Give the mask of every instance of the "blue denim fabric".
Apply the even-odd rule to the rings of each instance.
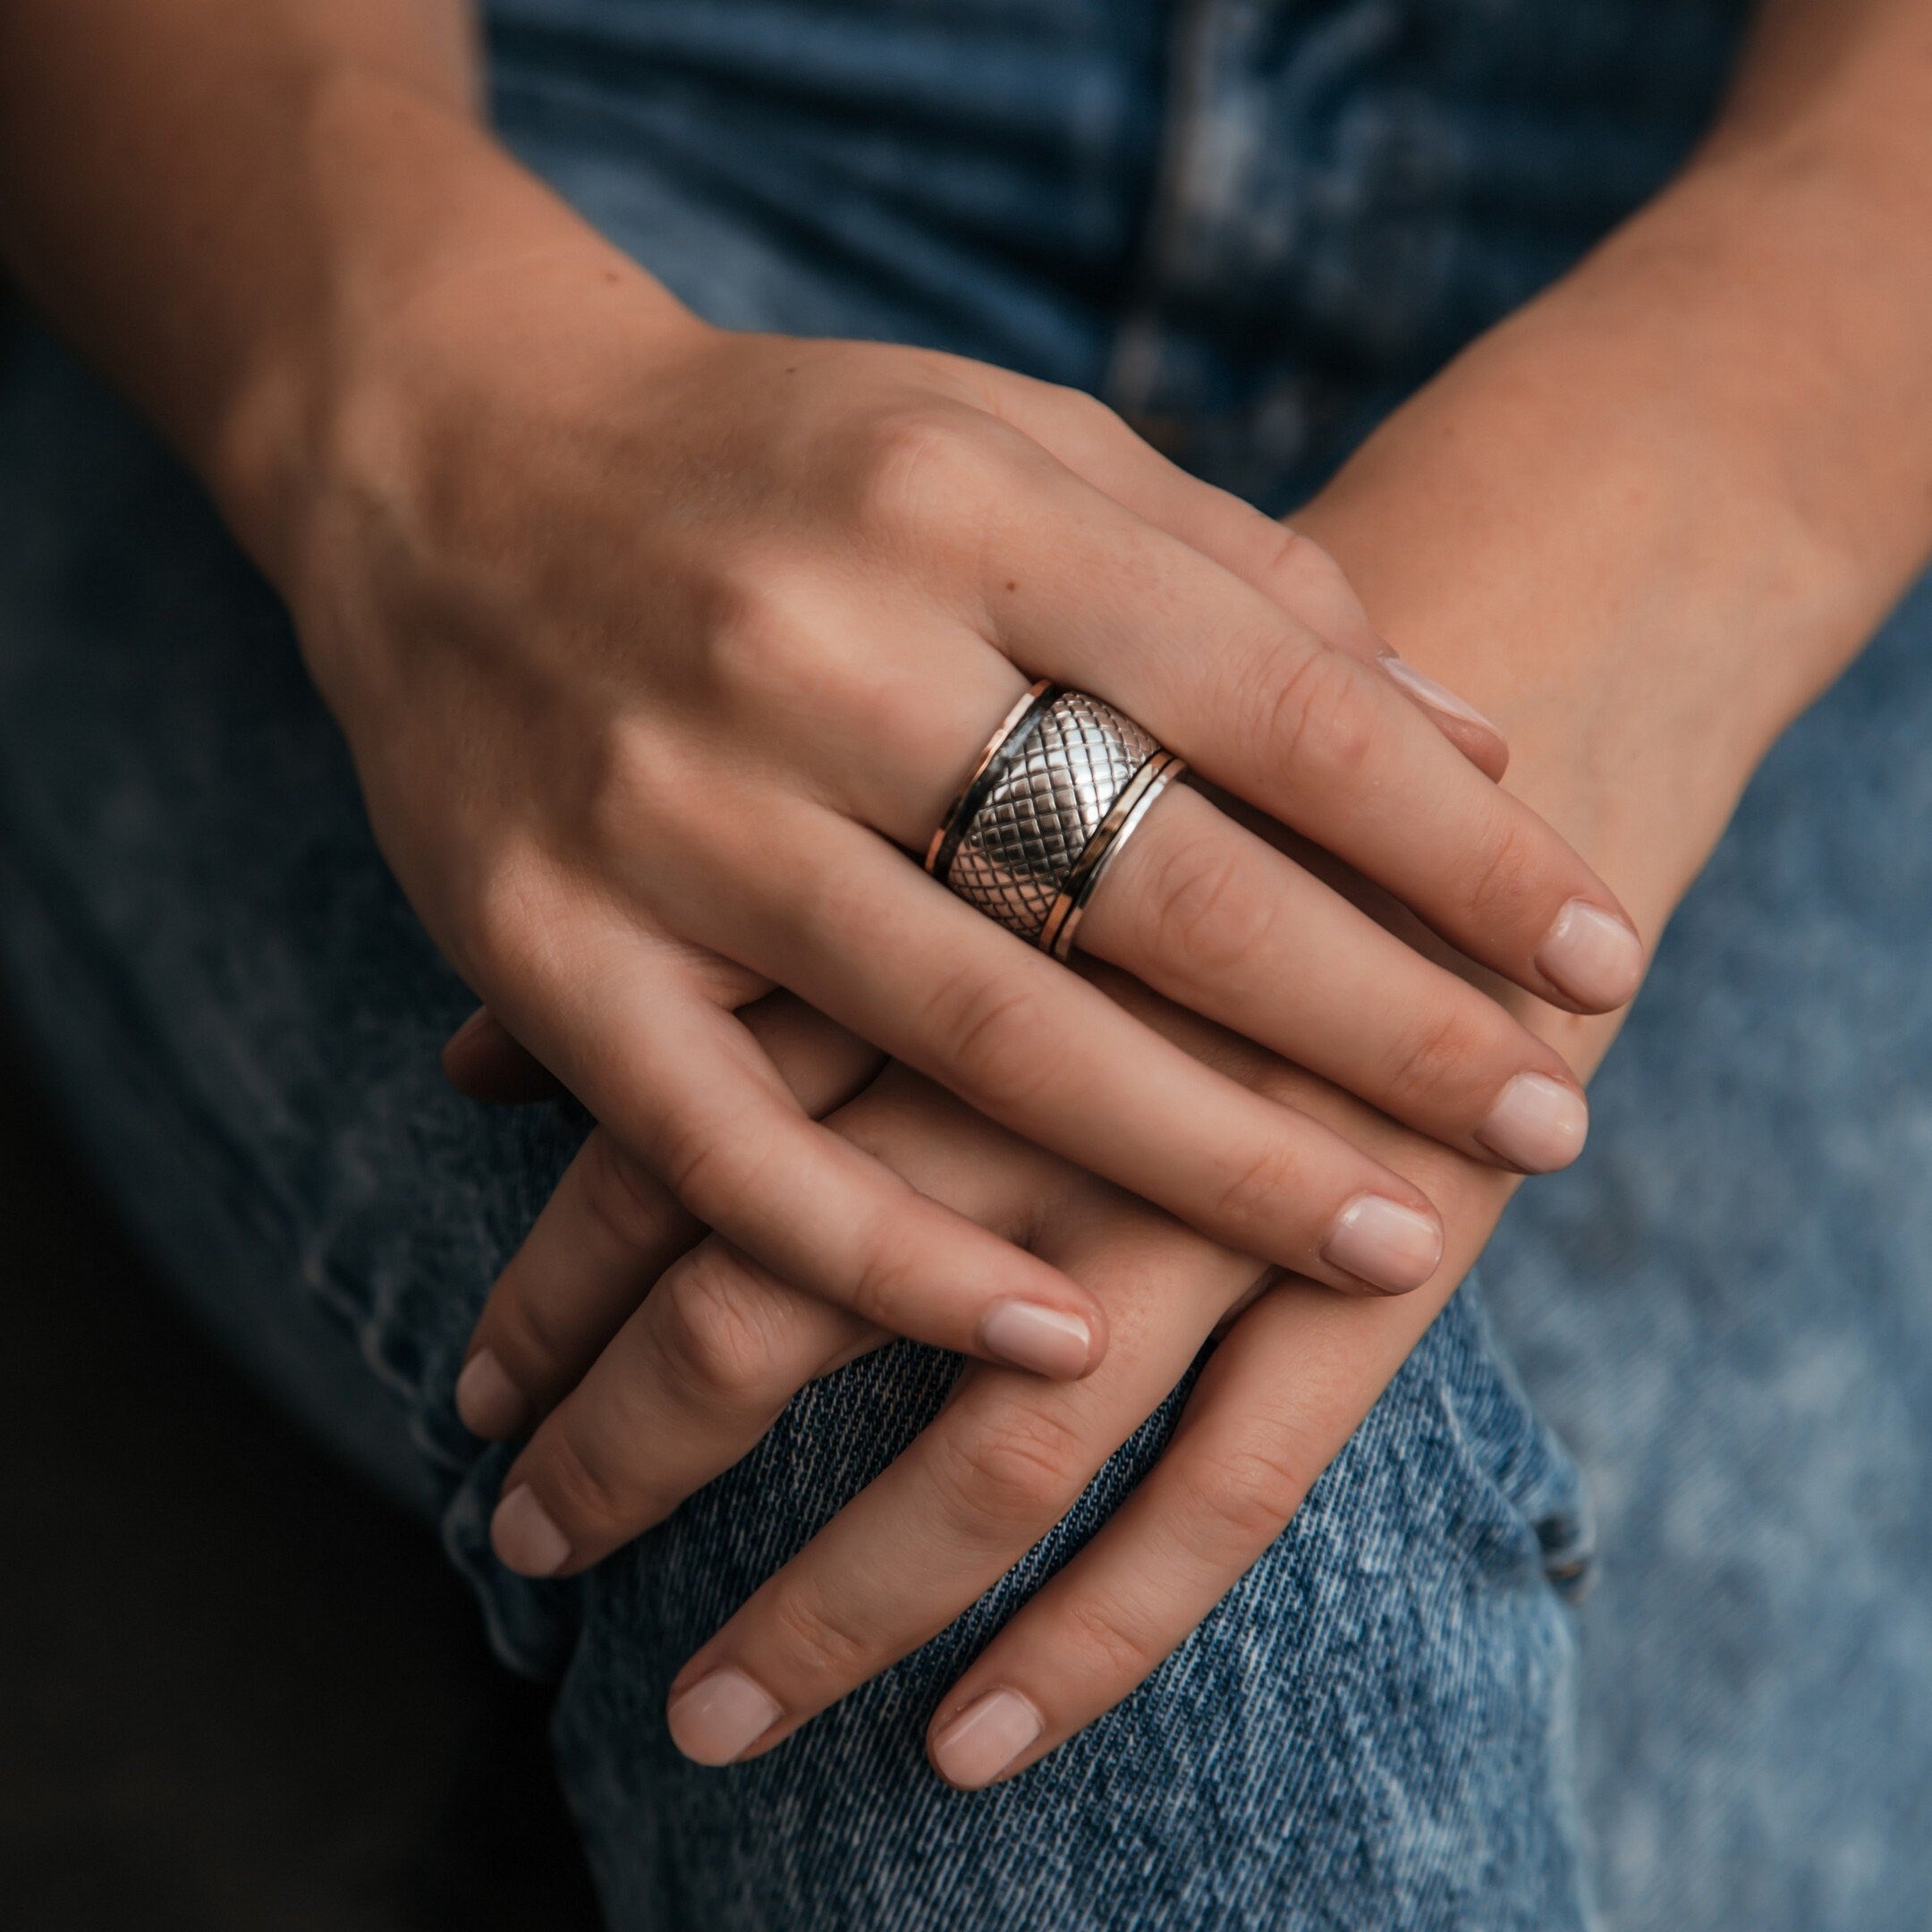
[[[665,1685],[688,1652],[934,1412],[950,1370],[929,1352],[894,1349],[808,1390],[758,1452],[640,1543],[574,1584],[522,1583],[490,1563],[482,1530],[504,1461],[456,1425],[450,1387],[481,1297],[583,1131],[566,1109],[486,1114],[442,1091],[433,1051],[468,1004],[379,864],[339,741],[303,679],[286,621],[168,456],[43,340],[24,337],[0,368],[0,960],[80,1136],[184,1296],[298,1415],[441,1525],[507,1659],[557,1680],[556,1750],[614,1928],[1638,1928],[1910,1932],[1932,1885],[1932,1014],[1922,972],[1932,895],[1932,594],[1923,593],[1771,760],[1661,951],[1649,989],[1596,1090],[1596,1131],[1581,1170],[1526,1188],[1487,1255],[1274,1549],[1142,1691],[1021,1781],[970,1797],[940,1788],[919,1750],[932,1703],[990,1632],[1084,1538],[1159,1449],[1172,1405],[1114,1459],[1071,1519],[952,1630],[760,1762],[717,1774],[680,1760],[660,1719]],[[724,324],[925,341],[1106,392],[1200,470],[1276,508],[1309,488],[1394,399],[1567,262],[1670,170],[1710,106],[1739,10],[1690,0],[1206,0],[1173,9],[1123,0],[500,0],[491,10],[498,122],[524,157],[702,311]]]

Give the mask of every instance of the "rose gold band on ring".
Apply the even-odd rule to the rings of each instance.
[[[1106,867],[1141,823],[1148,810],[1168,784],[1186,770],[1185,761],[1164,749],[1137,772],[1094,834],[1065,881],[1040,932],[1038,944],[1063,962],[1069,957],[1084,909]]]
[[[975,802],[975,792],[1017,730],[1053,689],[1048,680],[1039,680],[1030,684],[988,738],[964,787],[953,800],[931,838],[923,863],[926,870],[945,880],[945,871],[950,868],[940,863],[950,835],[964,829]]]
[[[1031,687],[989,740],[970,781],[928,845],[925,867],[961,897],[1009,929],[1063,961],[1070,953],[1080,917],[1103,874],[1163,791],[1186,767],[1125,715],[1089,694],[1041,682]]]

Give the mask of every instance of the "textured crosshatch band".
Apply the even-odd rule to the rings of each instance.
[[[1107,859],[1118,850],[1160,789],[1182,766],[1135,722],[1089,693],[1069,690],[1055,694],[1009,757],[996,755],[987,768],[991,781],[960,836],[945,880],[956,894],[1006,928],[1064,956],[1077,913]]]

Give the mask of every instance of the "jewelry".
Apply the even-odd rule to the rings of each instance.
[[[927,852],[925,868],[975,908],[1063,961],[1068,956],[1081,914],[1106,867],[1140,825],[1158,795],[1186,767],[1131,719],[1097,697],[1039,682],[1031,686],[990,738],[964,791],[947,813]]]

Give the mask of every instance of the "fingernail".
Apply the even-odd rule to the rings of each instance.
[[[1387,1292],[1407,1292],[1428,1280],[1440,1261],[1443,1245],[1441,1228],[1434,1217],[1385,1197],[1364,1193],[1347,1205],[1341,1213],[1320,1252],[1332,1265]]]
[[[1088,1324],[1078,1317],[1037,1304],[1014,1301],[996,1303],[980,1322],[980,1341],[987,1352],[1016,1367],[1055,1378],[1070,1378],[1084,1373],[1092,1355],[1092,1336]]]
[[[1588,1131],[1589,1108],[1581,1094],[1547,1075],[1526,1071],[1511,1079],[1473,1135],[1478,1141],[1504,1161],[1528,1173],[1547,1173],[1568,1165],[1580,1155]]]
[[[777,1721],[782,1712],[777,1703],[745,1674],[730,1666],[712,1671],[674,1699],[667,1707],[667,1720],[674,1744],[688,1758],[699,1764],[715,1767],[731,1764]]]
[[[534,1578],[553,1575],[571,1555],[570,1542],[527,1485],[519,1485],[502,1499],[493,1515],[490,1535],[493,1546],[501,1562],[517,1573]]]
[[[1572,899],[1560,911],[1533,957],[1538,970],[1577,1004],[1596,1010],[1608,1010],[1623,1004],[1636,993],[1644,969],[1644,947],[1637,934],[1621,919],[1583,900]]]
[[[932,1757],[936,1768],[949,1784],[962,1789],[977,1789],[991,1782],[1041,1735],[1044,1723],[1029,1701],[1009,1690],[999,1690],[979,1698],[933,1740]]]
[[[1477,725],[1502,736],[1500,730],[1491,720],[1453,691],[1391,652],[1377,660],[1385,674],[1419,701],[1453,718]]]
[[[457,1411],[467,1430],[486,1440],[500,1440],[516,1435],[522,1427],[530,1408],[528,1400],[505,1370],[492,1350],[479,1350],[464,1367],[455,1382],[454,1395]]]

